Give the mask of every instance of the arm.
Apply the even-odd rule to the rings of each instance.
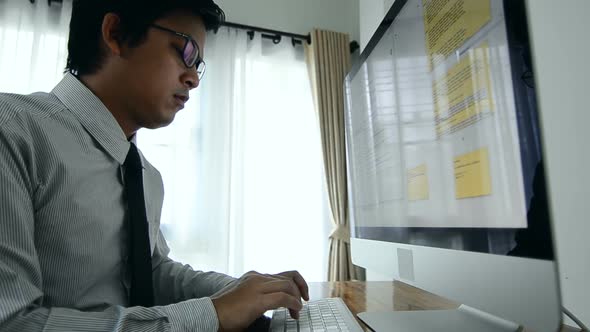
[[[228,285],[236,279],[221,273],[195,271],[188,265],[183,265],[168,258],[169,249],[163,236],[160,230],[156,243],[152,259],[153,268],[154,290],[156,304],[168,304],[195,298],[209,297]]]
[[[148,308],[137,307],[105,306],[100,311],[86,312],[69,308],[50,307],[46,296],[43,291],[43,277],[40,266],[35,243],[35,213],[34,200],[35,184],[32,166],[33,155],[26,141],[18,133],[27,131],[21,127],[11,132],[4,125],[0,130],[0,331],[183,331],[187,330],[200,331],[218,331],[218,322],[214,307],[210,299],[191,300],[167,306]]]

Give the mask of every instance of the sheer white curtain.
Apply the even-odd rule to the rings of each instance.
[[[54,4],[50,7],[43,1],[39,1],[35,4],[22,0],[0,0],[0,92],[27,94],[38,91],[48,92],[61,80],[66,63],[67,55],[67,42],[71,9],[71,0],[65,0],[62,5]]]
[[[236,276],[250,270],[271,273],[297,268],[309,281],[326,281],[329,222],[323,175],[320,137],[302,46],[293,47],[289,39],[277,45],[257,34],[252,41],[245,32],[224,27],[216,34],[209,35],[205,49],[207,71],[200,87],[193,92],[190,100],[171,126],[153,131],[141,130],[137,141],[146,156],[162,173],[166,193],[162,221],[164,231],[170,245],[172,257],[199,269],[220,271]]]

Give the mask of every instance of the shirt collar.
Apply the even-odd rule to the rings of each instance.
[[[102,147],[107,153],[121,164],[125,161],[130,145],[123,131],[112,114],[97,96],[84,85],[80,80],[68,72],[58,85],[54,88],[52,92],[77,118],[83,126],[90,134]]]

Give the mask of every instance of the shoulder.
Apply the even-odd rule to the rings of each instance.
[[[52,144],[50,138],[59,133],[63,132],[63,126],[55,126],[53,123],[58,114],[63,114],[64,106],[54,95],[47,93],[37,93],[29,95],[8,94],[0,93],[0,158],[19,164],[21,168],[32,171],[35,165],[42,165],[34,161],[39,161],[43,164],[47,164],[46,154],[50,153]]]
[[[34,94],[26,95],[0,93],[0,130],[3,130],[17,122],[23,124],[32,122],[51,117],[65,109],[64,105],[60,102],[58,98],[52,94],[39,92]]]

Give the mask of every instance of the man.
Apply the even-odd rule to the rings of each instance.
[[[210,0],[75,0],[73,4],[66,75],[51,93],[38,93],[27,96],[0,94],[0,331],[231,331],[244,329],[269,309],[286,306],[296,318],[301,307],[301,297],[308,299],[307,284],[296,271],[264,276],[253,271],[238,279],[214,272],[197,272],[168,258],[169,250],[158,226],[163,199],[162,179],[156,169],[140,155],[134,144],[134,136],[139,128],[156,128],[168,125],[187,100],[189,91],[199,85],[204,69],[203,55],[207,30],[216,28],[224,18],[223,11]]]

